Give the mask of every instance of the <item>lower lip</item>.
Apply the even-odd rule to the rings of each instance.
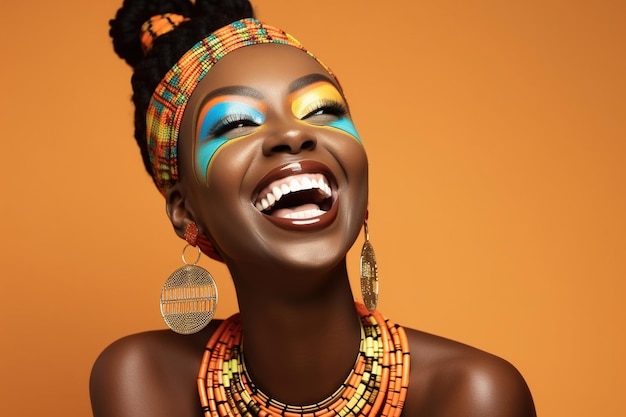
[[[333,222],[337,216],[338,212],[338,202],[336,198],[330,209],[325,214],[315,217],[307,219],[297,219],[283,218],[262,214],[266,219],[277,226],[289,230],[300,231],[317,230],[325,228]]]

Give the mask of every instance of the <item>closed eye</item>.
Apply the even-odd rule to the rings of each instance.
[[[202,142],[220,138],[227,140],[243,136],[249,133],[264,122],[265,118],[264,114],[257,109],[245,103],[230,101],[224,101],[216,104],[208,109],[200,118],[198,140]]]
[[[208,133],[210,137],[232,136],[233,137],[240,136],[246,133],[248,127],[257,127],[261,124],[259,120],[255,120],[248,115],[244,114],[230,114],[216,122],[211,128]]]
[[[347,113],[347,108],[342,104],[333,100],[319,100],[308,106],[305,115],[302,119],[314,124],[327,124],[346,115]]]

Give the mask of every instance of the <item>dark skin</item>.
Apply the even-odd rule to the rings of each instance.
[[[167,210],[177,234],[183,238],[186,225],[192,221],[214,243],[228,266],[235,284],[244,330],[246,364],[257,386],[276,399],[291,404],[310,404],[328,396],[344,381],[356,358],[361,335],[345,264],[345,256],[359,234],[367,206],[367,159],[362,145],[348,133],[324,125],[338,114],[316,113],[312,119],[293,115],[293,81],[319,79],[319,74],[340,91],[324,68],[312,58],[293,47],[278,45],[258,45],[234,51],[217,64],[195,90],[185,113],[179,144],[180,182],[167,193]],[[90,386],[95,417],[201,416],[196,383],[196,378],[206,342],[219,323],[215,321],[202,331],[187,337],[168,331],[147,332],[121,339],[105,350],[94,365]],[[407,328],[411,354],[410,384],[402,416],[535,417],[532,398],[524,380],[512,365],[497,357],[459,343]],[[273,168],[300,161],[322,163],[333,177],[333,200],[338,207],[330,222],[314,227],[283,227],[271,221],[256,208],[252,200],[260,179]],[[206,167],[198,166],[197,115],[207,96],[226,86],[245,86],[255,89],[266,117],[261,125],[235,126],[234,140],[223,146],[206,169],[206,179],[201,175]]]

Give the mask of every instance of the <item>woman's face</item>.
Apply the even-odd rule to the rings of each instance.
[[[367,159],[359,137],[352,123],[344,97],[335,81],[319,63],[299,49],[286,45],[265,44],[245,47],[227,55],[212,68],[194,91],[184,115],[179,143],[180,184],[188,208],[201,232],[209,236],[230,266],[245,263],[259,266],[270,265],[289,270],[332,268],[342,260],[360,232],[367,204]]]

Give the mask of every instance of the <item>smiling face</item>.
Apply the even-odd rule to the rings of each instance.
[[[180,176],[179,186],[191,218],[215,244],[229,266],[252,265],[284,270],[331,269],[343,259],[359,233],[367,206],[367,159],[358,135],[352,123],[345,100],[334,80],[318,62],[299,49],[285,45],[265,44],[246,47],[229,54],[215,65],[194,91],[184,115],[178,147]]]

